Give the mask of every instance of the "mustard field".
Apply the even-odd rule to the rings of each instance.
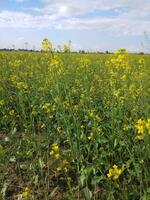
[[[150,55],[139,55],[129,54],[125,49],[121,49],[112,54],[87,54],[32,52],[0,52],[0,199],[13,200],[131,200],[150,200]]]

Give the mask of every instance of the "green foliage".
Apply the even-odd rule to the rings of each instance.
[[[0,55],[0,198],[5,199],[33,199],[37,200],[46,199],[63,199],[70,200],[77,199],[96,200],[100,199],[107,200],[117,200],[140,199],[145,200],[150,198],[150,172],[149,168],[150,156],[150,134],[149,115],[150,111],[149,102],[150,95],[149,86],[150,69],[149,71],[150,56],[146,55],[129,55],[124,48],[111,55],[90,54],[78,54],[64,53],[53,53],[53,57],[50,52],[45,53],[11,52],[7,53],[1,52]],[[52,51],[52,44],[46,39],[42,41],[44,51]]]

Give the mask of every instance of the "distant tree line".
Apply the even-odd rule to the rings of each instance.
[[[3,48],[0,49],[1,53],[3,51],[13,52],[12,51],[18,52],[22,51],[23,52],[44,52],[43,50],[39,50],[27,49],[19,49],[21,48],[17,49]],[[113,54],[113,52],[107,51],[102,52],[104,51],[91,51],[79,50],[77,51],[71,51],[71,53],[75,53],[86,54],[90,54],[88,53],[93,54]],[[65,52],[57,50],[56,50],[52,52],[61,53],[65,53]],[[142,55],[146,54],[143,52],[138,52],[133,54],[138,54]]]
[[[49,39],[45,38],[41,41],[41,50],[36,50],[34,45],[32,48],[33,49],[28,49],[28,42],[25,42],[24,44],[24,48],[20,48],[16,49],[14,44],[13,43],[12,48],[4,48],[0,49],[0,51],[15,51],[32,52],[48,52],[55,53],[53,52],[60,53],[76,53],[85,54],[89,53],[94,54],[110,54],[114,53],[107,50],[105,51],[87,51],[80,49],[82,50],[76,51],[72,51],[71,49],[71,45],[72,43],[70,39],[66,44],[62,45],[64,46],[59,45],[58,44],[56,48],[54,48],[52,43]],[[144,55],[144,52],[140,52],[138,53],[134,53],[137,54]]]

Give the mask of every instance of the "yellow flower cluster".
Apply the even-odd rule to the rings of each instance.
[[[80,59],[80,63],[81,67],[80,65],[81,68],[87,67],[91,64],[91,60],[90,59],[85,57],[86,58],[82,58]]]
[[[53,156],[56,160],[59,159],[60,155],[60,149],[58,144],[56,143],[52,144],[52,145],[50,153],[50,156]]]
[[[21,90],[27,90],[28,88],[28,86],[26,82],[25,81],[21,81],[18,79],[20,78],[15,75],[11,75],[10,78],[10,80],[14,86],[17,86],[15,87]]]
[[[23,61],[19,60],[14,60],[14,62],[10,63],[15,67],[21,67],[23,65]]]
[[[89,140],[93,140],[93,133],[89,133],[91,134],[87,137],[88,139]]]
[[[44,41],[41,42],[41,46],[44,51],[49,52],[47,51],[52,51],[52,45],[51,41],[46,38],[42,40]]]
[[[25,90],[29,88],[28,87],[27,83],[26,83],[22,81],[21,81],[17,83],[17,88],[21,90]]]
[[[60,162],[59,165],[56,169],[57,173],[61,172],[62,171],[66,173],[68,172],[69,166],[69,162],[68,161],[64,159],[65,160],[61,160],[61,164]]]
[[[110,64],[111,62],[116,68],[120,68],[122,66],[126,65],[127,63],[126,64],[125,60],[128,54],[126,50],[124,49],[119,49],[119,50],[114,52],[114,57],[110,60]]]
[[[150,119],[147,119],[147,121],[145,120],[139,119],[135,124],[135,128],[137,131],[138,135],[136,137],[137,140],[143,140],[144,138],[144,132],[147,130],[150,135]]]
[[[22,193],[22,197],[25,199],[30,197],[31,193],[29,188],[27,186]]]
[[[145,63],[145,62],[144,58],[140,58],[142,59],[138,59],[140,60],[138,61],[140,65],[144,65]]]
[[[43,104],[42,109],[46,111],[46,112],[50,112],[50,108],[51,104],[47,102]]]
[[[113,168],[109,169],[109,173],[107,174],[108,178],[110,178],[114,180],[118,179],[122,173],[123,171],[124,170],[120,168],[119,169],[117,165],[113,165]]]
[[[58,67],[58,69],[63,66],[63,62],[59,57],[55,55],[52,60],[48,63],[50,65],[48,65],[50,70],[51,69],[53,68],[51,67],[55,67],[57,69]]]

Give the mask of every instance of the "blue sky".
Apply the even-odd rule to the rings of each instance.
[[[140,44],[145,42],[144,31],[150,33],[150,0],[75,0],[77,1],[69,0],[0,0],[0,48],[7,47],[11,48],[13,44],[18,48],[23,48],[25,43],[28,42],[28,48],[32,48],[34,45],[38,50],[40,47],[40,41],[45,37],[50,39],[55,45],[64,43],[69,40],[72,40],[72,49],[76,50],[83,49],[91,51],[103,51],[108,50],[112,51],[122,47],[126,48],[130,51],[147,51],[146,47],[144,47]]]

